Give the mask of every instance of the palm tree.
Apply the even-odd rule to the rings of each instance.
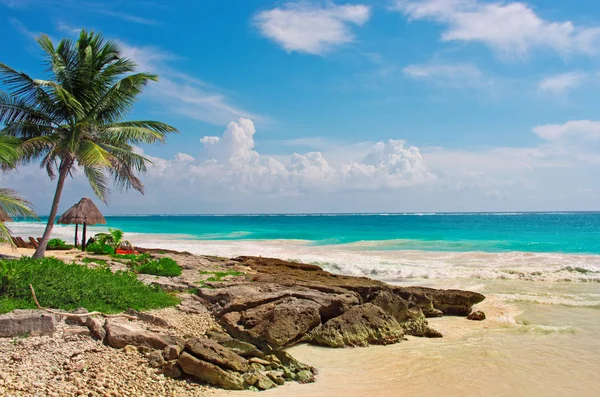
[[[11,238],[11,232],[5,224],[6,221],[10,221],[14,216],[27,217],[36,217],[31,207],[31,203],[20,197],[14,190],[6,188],[0,188],[0,240],[4,240],[13,246],[14,244]],[[6,170],[14,168],[18,156],[17,149],[19,141],[13,138],[0,135],[0,167]]]
[[[41,35],[37,40],[45,56],[49,80],[35,79],[0,62],[0,79],[11,93],[0,92],[0,124],[4,123],[3,134],[21,139],[20,152],[22,164],[41,160],[41,167],[45,168],[50,178],[57,178],[57,185],[46,228],[33,258],[43,257],[53,227],[66,178],[76,170],[82,170],[95,194],[106,203],[109,192],[109,177],[113,178],[116,185],[123,189],[135,189],[143,194],[145,188],[136,174],[145,172],[149,160],[136,152],[133,145],[163,143],[168,133],[178,132],[175,128],[157,121],[121,121],[132,108],[138,96],[147,84],[158,79],[157,75],[145,73],[134,73],[136,65],[129,59],[123,57],[116,42],[103,40],[102,35],[82,30],[76,43],[64,38],[55,46],[47,35]]]

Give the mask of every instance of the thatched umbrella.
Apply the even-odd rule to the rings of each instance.
[[[75,204],[60,217],[58,221],[59,224],[76,224],[75,237],[75,246],[77,246],[77,242],[78,224],[83,224],[82,243],[82,250],[85,251],[86,239],[86,225],[106,224],[106,221],[99,210],[92,201],[90,198],[82,198],[79,203]]]

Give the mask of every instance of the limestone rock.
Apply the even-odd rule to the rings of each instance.
[[[282,300],[261,305],[247,310],[241,313],[229,313],[221,318],[221,322],[230,334],[263,347],[267,345],[274,347],[289,346],[301,340],[307,332],[318,326],[321,322],[319,311],[320,305],[314,301],[289,297]]]
[[[299,383],[303,384],[307,383],[311,383],[315,381],[315,379],[314,375],[311,371],[307,370],[302,370],[296,374],[296,378],[295,380]]]
[[[185,346],[185,351],[200,359],[219,366],[226,369],[229,369],[240,372],[246,372],[248,369],[248,362],[247,360],[215,342],[208,339],[202,339],[196,338],[188,341]]]
[[[476,311],[471,313],[467,316],[467,319],[477,321],[482,321],[486,319],[486,316],[484,312],[480,311]]]
[[[275,383],[271,378],[266,375],[262,373],[258,373],[256,374],[258,379],[254,386],[261,390],[267,390],[276,387]]]
[[[147,358],[148,360],[149,365],[153,368],[161,368],[165,363],[165,361],[160,351],[156,350],[148,354]]]
[[[101,318],[92,316],[86,318],[85,324],[88,328],[93,337],[102,341],[104,340],[106,334],[106,330],[104,328],[105,320]]]
[[[230,390],[244,390],[244,380],[241,374],[234,372],[225,370],[215,365],[199,359],[186,352],[183,352],[177,361],[183,372],[196,378],[201,381]]]
[[[435,317],[444,314],[448,315],[467,316],[471,311],[472,306],[486,299],[483,295],[475,292],[458,290],[439,290],[431,288],[419,287],[395,287],[394,292],[410,303],[414,303],[422,309],[426,317]]]
[[[401,322],[400,325],[403,329],[406,335],[421,337],[436,338],[444,336],[436,330],[430,327],[427,320],[425,316],[419,307],[413,307],[407,311],[407,315],[405,321]]]
[[[385,345],[400,342],[405,334],[395,318],[387,314],[379,307],[368,302],[367,304],[356,306],[340,316],[330,320],[317,329],[313,334],[313,342],[332,347],[359,346],[367,346],[371,344]]]
[[[176,339],[167,335],[163,335],[146,330],[133,323],[115,319],[108,319],[105,324],[106,335],[104,339],[104,343],[115,348],[122,348],[127,345],[142,346],[161,350],[170,345],[179,343]]]
[[[181,346],[175,345],[170,345],[165,347],[162,351],[162,356],[163,356],[165,360],[173,360],[177,359],[182,350]]]
[[[55,319],[51,314],[38,310],[14,310],[13,312],[0,315],[0,337],[16,337],[26,335],[48,335],[54,333],[56,329]]]
[[[263,358],[265,354],[261,351],[254,345],[250,343],[241,341],[237,339],[233,338],[227,334],[221,332],[211,331],[207,331],[206,336],[210,339],[215,341],[221,345],[231,350],[235,353],[245,358],[250,357],[254,357]]]
[[[387,291],[380,291],[370,303],[378,306],[383,309],[383,311],[395,318],[398,322],[402,322],[406,319],[409,306],[407,301],[398,296]]]
[[[162,371],[163,375],[172,378],[180,378],[182,375],[182,371],[178,364],[177,365],[177,360],[170,360],[165,363],[165,364]]]

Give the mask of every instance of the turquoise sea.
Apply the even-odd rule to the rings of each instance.
[[[305,240],[314,245],[335,245],[362,242],[373,242],[371,249],[382,250],[414,250],[466,252],[470,251],[499,252],[515,251],[590,254],[600,254],[600,212],[570,212],[566,213],[473,213],[381,214],[307,214],[285,215],[183,215],[107,216],[108,227],[119,228],[126,232],[184,236],[191,240]]]

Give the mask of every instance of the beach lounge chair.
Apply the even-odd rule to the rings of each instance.
[[[35,238],[31,237],[29,237],[29,240],[34,249],[37,249],[39,247],[39,243]]]
[[[24,241],[21,237],[15,237],[15,241],[16,241],[17,248],[29,248],[29,244]]]
[[[116,254],[124,255],[133,254],[138,254],[138,253],[134,248],[129,241],[123,241],[116,250]]]

